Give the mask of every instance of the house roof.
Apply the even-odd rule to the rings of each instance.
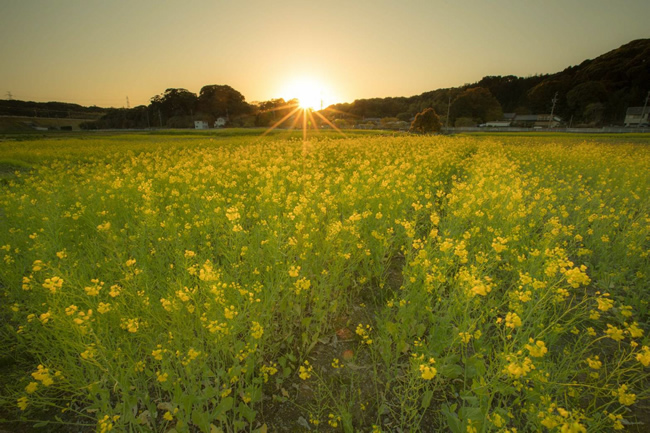
[[[551,120],[551,115],[549,114],[533,114],[529,115],[517,115],[514,120],[517,121],[547,121]],[[561,121],[561,118],[555,115],[553,115],[553,121],[557,122]]]
[[[515,116],[515,120],[520,121],[537,121],[539,116],[535,114],[536,115],[517,115]]]
[[[627,110],[626,115],[641,115],[642,113],[643,107],[629,107]],[[650,107],[646,107],[646,109],[645,113],[646,113],[650,112]]]

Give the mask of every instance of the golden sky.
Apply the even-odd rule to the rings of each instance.
[[[359,98],[406,96],[476,81],[486,75],[527,75],[556,72],[604,53],[634,39],[650,37],[650,2],[638,0],[466,0],[342,1],[184,0],[1,0],[0,9],[0,99],[6,99],[8,92],[20,100],[75,102],[84,105],[124,107],[128,95],[131,106],[148,103],[151,97],[171,87],[185,88],[196,93],[206,84],[228,84],[242,93],[249,102],[281,97],[288,99],[298,83],[314,82],[326,103],[349,102]]]

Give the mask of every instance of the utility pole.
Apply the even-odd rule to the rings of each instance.
[[[446,120],[446,129],[448,133],[449,123],[450,108],[451,100],[451,96],[449,96],[448,105],[447,115]]]
[[[552,107],[549,122],[549,128],[550,130],[553,120],[554,109],[557,101],[558,92],[556,92],[552,100]]]
[[[130,105],[129,98],[130,97],[126,96],[126,108],[129,109],[130,109]]]
[[[8,100],[12,100],[13,98],[13,96],[11,92],[9,91],[7,91],[6,95]]]
[[[644,117],[646,110],[647,105],[650,98],[650,91],[649,91],[646,97],[639,122],[639,127],[641,126],[641,122],[645,121],[644,120]]]

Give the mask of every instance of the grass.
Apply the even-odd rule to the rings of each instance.
[[[0,162],[9,176],[0,185],[0,284],[3,356],[0,360],[0,412],[8,428],[29,431],[40,422],[52,429],[87,431],[423,431],[609,431],[624,426],[642,431],[647,422],[650,362],[648,289],[650,196],[650,149],[640,136],[611,145],[599,136],[424,136],[360,134],[342,138],[326,130],[302,143],[300,133],[275,132],[263,138],[247,130],[220,131],[94,135],[0,143]]]

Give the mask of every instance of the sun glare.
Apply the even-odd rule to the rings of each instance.
[[[322,84],[310,79],[304,78],[295,80],[287,84],[283,92],[283,96],[285,100],[298,99],[300,107],[304,109],[320,110],[326,107],[332,103],[332,98],[329,92]]]
[[[307,143],[308,130],[326,128],[331,128],[345,137],[345,133],[326,116],[327,112],[333,112],[338,111],[330,106],[338,102],[331,91],[319,82],[309,78],[288,80],[279,97],[285,100],[286,104],[280,107],[274,108],[268,111],[286,110],[284,115],[273,123],[261,136],[266,135],[277,128],[287,128],[291,130],[297,127],[302,129],[303,137],[303,143]],[[296,106],[295,100],[299,101]]]

